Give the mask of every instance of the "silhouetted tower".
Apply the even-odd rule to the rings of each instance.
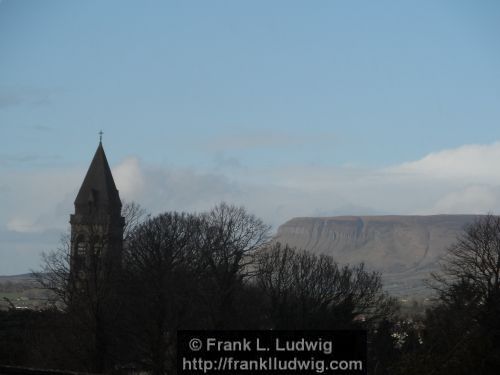
[[[76,212],[70,216],[71,232],[71,275],[74,280],[81,281],[89,278],[89,276],[109,275],[120,268],[123,245],[123,237],[124,219],[121,215],[122,204],[100,139],[98,147],[74,203]]]

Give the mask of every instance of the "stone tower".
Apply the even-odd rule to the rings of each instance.
[[[73,280],[82,281],[92,275],[96,276],[113,274],[116,270],[120,268],[123,245],[123,237],[124,219],[121,215],[122,204],[102,145],[101,140],[75,200],[75,213],[70,216],[71,232],[71,249],[70,270]]]

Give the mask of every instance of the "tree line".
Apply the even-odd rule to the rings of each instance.
[[[12,311],[0,314],[0,363],[95,372],[125,372],[132,369],[158,374],[175,373],[176,331],[180,329],[315,329],[368,329],[369,374],[438,374],[495,373],[499,363],[499,319],[500,219],[491,215],[471,225],[451,249],[443,263],[443,272],[434,276],[433,286],[437,292],[435,305],[422,316],[411,320],[399,318],[397,302],[383,291],[380,273],[365,270],[364,265],[338,265],[331,256],[318,255],[271,241],[269,226],[243,208],[222,203],[211,210],[200,214],[169,212],[152,217],[147,215],[136,204],[124,205],[126,219],[125,244],[119,267],[100,253],[103,244],[96,245],[87,261],[96,271],[88,274],[78,283],[73,282],[70,270],[71,256],[68,244],[44,256],[42,270],[36,276],[43,287],[53,291],[54,308],[43,311]]]

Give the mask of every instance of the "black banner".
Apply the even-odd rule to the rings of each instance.
[[[366,331],[361,330],[315,331],[178,331],[177,342],[178,353],[177,358],[178,374],[272,374],[366,374],[367,341],[366,336]]]

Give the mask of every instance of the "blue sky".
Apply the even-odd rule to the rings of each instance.
[[[97,145],[99,129],[104,130],[104,145],[121,194],[125,200],[136,200],[154,213],[166,210],[202,211],[222,200],[243,205],[275,227],[290,218],[303,215],[461,213],[500,212],[500,169],[495,158],[500,156],[500,2],[492,1],[99,1],[4,0],[0,2],[0,260],[0,274],[25,272],[39,263],[39,252],[56,246],[60,233],[66,230],[72,202]]]

